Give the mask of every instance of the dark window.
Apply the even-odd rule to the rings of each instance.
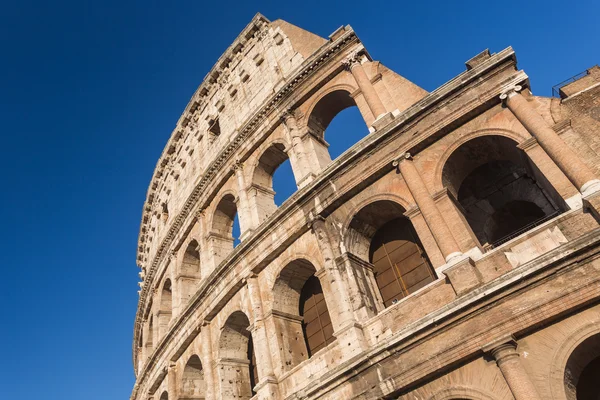
[[[421,246],[409,220],[405,218],[397,218],[382,226],[376,233],[371,243],[370,252],[370,260],[373,265],[376,280],[386,307],[435,280],[435,274]]]

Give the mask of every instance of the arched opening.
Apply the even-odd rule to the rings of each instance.
[[[181,272],[187,276],[199,278],[201,273],[200,256],[200,248],[198,242],[195,240],[191,240],[186,248],[183,258]]]
[[[293,175],[287,175],[281,179],[275,180],[275,175],[281,168],[282,164],[286,163],[288,167],[288,172],[291,172],[288,157],[283,144],[279,143],[274,143],[262,154],[254,170],[249,194],[251,205],[251,212],[256,213],[256,220],[260,223],[267,219],[287,197],[277,196],[286,193],[289,195],[295,191],[296,187]],[[281,199],[277,205],[275,199]]]
[[[211,230],[208,241],[211,248],[209,252],[214,258],[214,266],[216,266],[225,258],[230,254],[234,247],[236,240],[234,236],[234,223],[237,219],[237,207],[235,197],[231,194],[226,194],[218,203],[213,216]]]
[[[568,358],[564,374],[565,390],[568,400],[600,400],[600,386],[598,383],[600,380],[600,334],[596,334],[580,343],[571,354]]]
[[[331,320],[319,280],[315,275],[316,269],[310,262],[304,259],[298,259],[287,264],[280,273],[273,287],[273,310],[272,314],[278,330],[281,334],[278,338],[281,351],[283,373],[288,371],[334,340]]]
[[[458,202],[458,206],[481,245],[485,248],[497,246],[566,210],[566,204],[524,152],[517,147],[517,143],[508,138],[500,136],[483,136],[471,140],[463,144],[451,154],[444,166],[442,177],[444,185]]]
[[[318,157],[324,163],[319,166],[323,169],[327,164],[368,134],[368,128],[354,100],[347,90],[335,90],[322,97],[312,110],[308,120],[308,129],[314,139],[310,144],[315,150]]]
[[[182,382],[181,386],[182,390],[181,396],[188,400],[199,400],[205,398],[205,388],[204,373],[200,359],[197,355],[193,355],[188,361],[184,369],[182,377]]]
[[[160,312],[170,312],[172,308],[172,287],[170,279],[166,279],[163,285],[162,289],[160,305]]]
[[[150,315],[147,322],[147,331],[145,347],[148,349],[147,355],[152,350],[153,346],[153,332],[154,328],[153,323],[153,317],[154,316]]]
[[[200,247],[196,240],[191,240],[188,244],[185,250],[179,274],[178,274],[177,279],[180,297],[180,306],[185,307],[196,290],[201,277]]]
[[[350,223],[346,241],[349,251],[356,256],[372,264],[375,283],[385,307],[389,306],[419,289],[436,280],[436,274],[410,221],[404,214],[406,210],[397,203],[387,200],[381,200],[368,204],[356,213]]]
[[[169,399],[168,392],[166,391],[164,391],[161,395],[159,400],[167,400]]]
[[[168,326],[172,316],[172,285],[170,279],[166,279],[162,287],[160,301],[160,305],[159,310],[157,314],[158,320],[159,335],[159,339],[163,337],[168,330]]]
[[[257,373],[256,365],[251,334],[249,330],[250,324],[246,315],[240,311],[236,311],[229,316],[222,330],[219,345],[219,351],[220,365],[218,370],[220,375],[222,398],[250,399],[254,394],[253,388],[258,381],[259,377]]]

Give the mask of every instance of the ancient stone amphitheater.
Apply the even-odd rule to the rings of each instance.
[[[188,103],[157,164],[144,204],[137,259],[142,280],[134,332],[133,360],[137,379],[131,400],[214,399],[518,399],[598,399],[600,370],[600,277],[598,212],[600,208],[600,68],[594,67],[556,88],[556,97],[532,96],[527,75],[517,68],[515,53],[510,47],[492,55],[486,50],[467,61],[465,71],[430,94],[373,59],[350,26],[340,27],[326,39],[280,20],[272,22],[257,14],[219,59]],[[338,112],[356,105],[369,133],[335,160],[329,156],[326,129]],[[273,172],[289,158],[298,190],[278,208],[274,203]],[[234,247],[232,228],[236,214],[241,228],[240,243]]]

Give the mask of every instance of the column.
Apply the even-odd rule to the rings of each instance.
[[[331,308],[330,313],[335,331],[354,321],[349,299],[347,295],[348,291],[344,284],[342,277],[336,265],[333,251],[326,228],[324,219],[319,215],[310,221],[310,226],[316,237],[319,248],[325,261],[324,267],[322,271],[318,271],[316,275],[320,278],[327,304]]]
[[[367,76],[365,71],[360,61],[360,54],[355,52],[349,55],[343,62],[344,66],[350,71],[356,81],[358,86],[366,101],[368,106],[374,117],[376,119],[387,112],[376,91],[370,80]]]
[[[405,153],[400,159],[394,161],[393,165],[398,167],[402,176],[433,235],[446,261],[449,262],[450,260],[462,255],[459,247],[433,199],[427,189],[418,171],[415,166],[409,153]]]
[[[175,363],[171,363],[168,368],[167,372],[167,376],[168,394],[170,399],[178,399],[179,394],[178,393],[177,376]]]
[[[287,132],[287,140],[291,143],[291,147],[289,156],[296,183],[298,187],[301,187],[301,183],[307,175],[312,174],[309,163],[306,156],[306,151],[303,145],[300,132],[297,126],[296,118],[295,118],[293,110],[287,110],[282,114],[282,119]]]
[[[591,170],[559,136],[546,122],[519,92],[522,88],[517,85],[504,92],[500,97],[505,103],[508,108],[537,141],[540,146],[544,149],[561,170],[579,191],[584,195],[590,194],[600,190],[600,182]]]
[[[238,192],[238,214],[240,226],[240,239],[252,231],[259,224],[254,221],[252,221],[246,188],[243,170],[243,164],[237,161],[233,164],[232,168],[236,176]]]
[[[252,273],[245,278],[248,291],[249,300],[254,314],[254,320],[252,326],[252,336],[257,363],[258,375],[259,380],[255,387],[255,391],[261,395],[260,398],[278,398],[278,392],[277,381],[274,375],[272,357],[269,346],[269,338],[266,330],[262,299],[257,275]]]
[[[520,357],[517,351],[517,342],[511,337],[493,343],[484,347],[483,350],[491,354],[494,358],[512,393],[516,400],[542,400],[537,392],[527,372],[520,361]]]
[[[200,333],[201,337],[202,364],[204,373],[204,377],[206,388],[205,393],[206,399],[211,400],[216,398],[215,393],[214,365],[212,347],[212,341],[209,322],[205,320],[202,324]]]

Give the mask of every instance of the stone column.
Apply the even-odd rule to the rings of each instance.
[[[528,131],[537,139],[538,143],[552,159],[573,184],[584,196],[600,190],[600,181],[591,170],[559,136],[545,121],[542,117],[528,102],[522,95],[518,93],[522,88],[519,86],[514,86],[503,93],[500,97],[505,103],[508,108]]]
[[[173,363],[171,363],[168,368],[167,373],[167,377],[168,393],[169,399],[178,399],[179,397],[177,381],[177,374],[176,365]]]
[[[258,224],[255,224],[256,221],[252,221],[246,187],[243,169],[243,164],[239,162],[235,162],[232,168],[236,176],[238,193],[238,214],[240,226],[240,239],[252,231]]]
[[[329,235],[324,220],[320,215],[311,220],[310,225],[316,237],[319,248],[326,264],[315,275],[321,283],[324,295],[329,311],[334,331],[333,335],[343,347],[349,349],[345,352],[344,357],[351,357],[363,351],[368,347],[361,324],[357,321],[350,296],[350,291],[346,282],[336,263],[333,249]]]
[[[451,260],[462,255],[462,253],[452,233],[448,227],[438,208],[426,187],[418,171],[415,166],[409,153],[405,153],[400,159],[394,161],[393,165],[398,167],[413,197],[433,235],[447,263]]]
[[[374,119],[376,119],[387,112],[373,85],[367,75],[360,61],[360,53],[351,53],[343,62],[344,66],[351,72],[358,86],[366,101],[369,108],[373,115]]]
[[[519,353],[516,351],[517,347],[517,343],[512,337],[500,340],[486,346],[482,349],[493,356],[507,383],[516,400],[542,400],[537,392],[527,372],[521,363]]]
[[[272,355],[269,346],[269,339],[266,328],[262,299],[257,275],[252,273],[245,278],[250,302],[254,316],[254,320],[251,327],[254,349],[256,355],[258,375],[258,381],[254,389],[261,398],[279,398],[277,380],[274,375]]]
[[[216,393],[215,387],[214,368],[214,362],[212,348],[212,341],[209,322],[205,320],[202,324],[200,333],[201,337],[202,364],[204,373],[205,389],[205,395],[208,400],[216,399],[215,393]]]
[[[296,183],[299,188],[304,184],[310,182],[314,178],[309,161],[306,154],[306,150],[303,144],[301,136],[302,136],[297,126],[297,122],[293,110],[287,110],[283,113],[282,118],[287,134],[287,138],[291,145],[289,157]]]

